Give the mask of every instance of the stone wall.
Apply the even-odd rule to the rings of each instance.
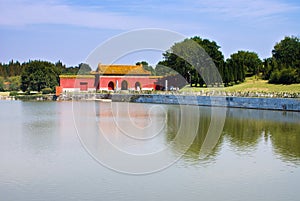
[[[119,94],[113,94],[111,98],[115,102],[128,102],[145,103],[168,104],[198,105],[201,106],[211,106],[228,107],[237,108],[260,109],[272,110],[293,111],[300,111],[300,99],[282,98],[255,98],[239,97],[205,96],[195,96],[187,95],[189,96],[177,95],[159,95],[155,94],[143,95]]]

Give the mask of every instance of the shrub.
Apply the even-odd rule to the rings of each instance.
[[[280,71],[276,70],[272,72],[270,76],[269,83],[276,84],[280,83],[279,82],[279,72]]]
[[[297,74],[295,69],[287,68],[285,68],[280,71],[276,70],[273,72],[272,73],[270,77],[269,83],[280,84],[292,84],[297,82]]]
[[[9,94],[9,96],[17,96],[18,94],[18,92],[16,91],[11,91]]]
[[[286,69],[282,69],[284,70],[280,71],[280,75],[279,82],[283,84],[291,84],[296,83],[296,74],[295,70],[294,70],[290,68]]]
[[[4,80],[1,76],[0,79],[0,91],[4,91],[4,83],[3,85]]]
[[[43,89],[42,90],[42,94],[48,94],[52,93],[52,89],[50,88],[45,88]]]

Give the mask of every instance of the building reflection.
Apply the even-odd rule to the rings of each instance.
[[[58,106],[56,103],[32,102],[22,102],[22,116],[27,118],[23,118],[22,125],[22,131],[23,135],[22,136],[25,143],[28,147],[34,154],[39,155],[44,151],[55,150],[59,144],[57,136],[59,132],[59,118],[57,115],[57,110]],[[44,106],[47,105],[47,107]]]
[[[225,145],[238,154],[245,154],[254,152],[262,142],[270,146],[277,158],[285,162],[300,164],[300,114],[295,112],[285,113],[278,111],[235,109],[231,108],[226,109],[226,120],[221,134],[217,139],[213,147],[210,147],[209,154],[202,160],[201,156],[205,142],[208,137],[208,132],[212,123],[212,113],[211,108],[206,107],[167,105],[114,103],[114,107],[108,107],[109,104],[98,104],[96,111],[96,115],[99,120],[98,125],[106,134],[109,140],[126,151],[136,154],[147,153],[151,153],[169,146],[174,153],[182,153],[184,160],[196,162],[203,161],[212,162],[220,154]],[[223,126],[215,124],[213,127]]]

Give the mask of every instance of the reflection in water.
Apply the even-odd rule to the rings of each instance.
[[[91,103],[80,104],[79,113],[84,119],[79,121],[82,128],[82,133],[86,133],[86,127],[98,127],[98,132],[103,133],[103,139],[99,139],[99,133],[85,139],[92,142],[94,147],[98,147],[97,142],[101,142],[105,139],[120,150],[129,154],[142,155],[155,153],[166,150],[170,148],[173,153],[165,153],[167,158],[177,157],[184,153],[184,159],[195,162],[213,162],[218,155],[225,141],[237,154],[250,153],[256,150],[258,145],[261,141],[270,142],[273,150],[281,160],[294,163],[299,163],[300,159],[300,114],[293,112],[268,111],[227,108],[215,108],[191,106],[140,104],[116,103],[109,104],[105,103],[96,103],[93,107]],[[222,126],[222,114],[226,112],[226,120],[223,128]],[[91,116],[90,112],[94,110],[97,121],[93,120],[93,115]],[[216,128],[219,128],[221,134],[216,133]],[[97,148],[98,152],[102,150]],[[91,132],[96,129],[92,128]],[[87,125],[83,125],[85,121]]]
[[[300,114],[291,112],[287,113],[283,112],[275,111],[247,110],[240,110],[231,109],[227,117],[225,126],[224,131],[232,144],[237,150],[243,150],[254,149],[259,142],[261,137],[266,141],[271,140],[272,146],[275,152],[280,155],[280,158],[285,161],[300,163],[300,129],[299,125],[300,119]]]
[[[92,157],[105,166],[118,171],[135,174],[139,174],[155,172],[165,168],[171,165],[179,159],[189,148],[197,134],[199,118],[199,112],[197,107],[187,106],[179,106],[180,113],[172,117],[178,118],[176,124],[177,128],[176,133],[172,139],[168,141],[164,140],[167,133],[169,116],[166,114],[173,109],[165,105],[118,103],[98,103],[96,102],[94,106],[88,103],[74,103],[74,111],[76,127],[81,141]],[[93,120],[91,114],[95,115]],[[179,118],[183,116],[186,118]],[[190,127],[191,129],[187,132]]]
[[[169,141],[173,140],[176,136],[181,125],[187,125],[184,132],[185,134],[185,138],[191,138],[188,134],[196,130],[197,134],[193,139],[193,143],[191,143],[185,154],[183,156],[185,159],[193,161],[198,161],[201,154],[201,151],[204,145],[205,140],[207,139],[210,126],[212,122],[212,112],[210,108],[206,107],[197,107],[197,111],[195,106],[190,106],[195,109],[192,110],[199,112],[200,116],[199,118],[190,118],[187,122],[187,116],[180,114],[180,108],[177,106],[172,106],[168,111],[167,134],[167,138]],[[215,156],[220,146],[221,142],[220,136],[218,136],[214,139],[216,143],[208,151],[208,155],[201,160],[208,161],[213,161],[213,156]],[[187,148],[182,146],[183,143],[178,143],[178,146],[174,147],[177,149]],[[217,126],[221,127],[223,125],[211,125],[213,126]],[[189,118],[193,113],[188,113]],[[196,126],[190,126],[194,124]]]
[[[247,110],[241,109],[232,109],[232,108],[227,111],[226,121],[223,129],[223,133],[216,146],[211,151],[208,158],[204,159],[207,161],[213,161],[215,156],[217,156],[223,141],[225,139],[230,142],[231,147],[237,152],[246,153],[253,151],[261,140],[262,138],[266,141],[271,140],[272,145],[275,153],[279,154],[281,159],[287,162],[300,163],[300,128],[299,124],[300,120],[300,113],[284,113],[276,111]],[[209,126],[211,123],[211,108],[200,107],[200,114],[199,128],[196,137],[185,155],[185,158],[195,160],[199,160],[200,151],[204,141],[207,136]],[[187,117],[180,115],[180,108],[173,106],[168,109],[167,134],[167,139],[170,141],[175,137],[180,125],[180,120]],[[188,127],[185,132],[188,133],[196,128]]]
[[[269,135],[273,145],[274,151],[281,156],[281,159],[285,161],[289,161],[295,163],[300,164],[300,128],[299,124],[293,123],[294,124],[284,123],[279,123],[274,125],[268,124],[267,123],[266,130],[266,134]]]
[[[218,141],[206,158],[200,157],[207,144],[212,145],[208,132],[213,120],[218,123],[212,128],[221,127],[218,110],[204,107],[144,104],[83,102],[74,103],[68,102],[56,102],[40,103],[11,101],[13,102],[0,102],[1,109],[0,116],[0,160],[0,193],[2,200],[88,200],[157,200],[226,200],[243,200],[248,201],[259,200],[299,200],[300,156],[300,130],[299,125],[300,113],[235,109],[226,109],[226,121]],[[159,167],[152,164],[164,165],[184,153],[183,157],[163,171],[141,176],[121,174],[103,167],[90,158],[77,137],[79,131],[81,140],[89,146],[92,151],[99,151],[106,160],[111,160],[123,168],[146,168],[150,170]],[[104,142],[108,139],[124,151],[145,158],[144,154],[156,153],[165,150],[159,157],[135,161],[128,157],[117,158]],[[74,119],[77,122],[77,133],[74,124]],[[110,132],[101,135],[101,130]]]
[[[56,135],[57,135],[59,129],[58,120],[58,115],[59,111],[57,109],[58,105],[54,102],[22,102],[22,114],[23,120],[22,129],[24,133],[23,137],[25,142],[27,142],[28,149],[32,150],[36,154],[44,150],[54,150],[59,143],[58,143]]]

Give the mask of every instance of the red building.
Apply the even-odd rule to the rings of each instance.
[[[155,90],[158,77],[154,76],[151,76],[151,72],[148,71],[143,68],[142,65],[105,65],[99,64],[97,70],[90,73],[90,75],[60,75],[60,88],[63,92],[84,91],[107,90]]]

